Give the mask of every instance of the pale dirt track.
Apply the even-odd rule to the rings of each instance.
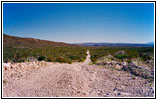
[[[56,64],[47,65],[46,67],[42,67],[28,72],[22,75],[13,81],[9,81],[3,85],[3,96],[6,97],[108,97],[123,96],[127,96],[131,97],[140,96],[144,97],[145,96],[153,96],[152,93],[153,92],[148,82],[145,81],[145,80],[138,77],[136,79],[132,79],[132,75],[126,72],[108,69],[98,66],[89,64],[90,62],[90,57],[89,50],[87,53],[88,55],[86,59],[83,63],[64,64],[54,63]]]

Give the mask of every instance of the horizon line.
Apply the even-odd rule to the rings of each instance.
[[[90,43],[106,43],[119,44],[147,44],[153,42],[154,44],[154,41],[150,41],[145,43],[141,43],[129,42],[90,42],[92,41],[88,42],[69,42],[71,43],[67,42],[59,41],[55,41],[47,39],[36,38],[32,37],[18,36],[13,35],[9,35],[5,33],[2,34],[5,35],[21,38],[25,38],[36,39],[49,41],[56,42],[60,42],[70,44],[77,44]]]

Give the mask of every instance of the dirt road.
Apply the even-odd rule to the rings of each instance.
[[[132,75],[126,72],[108,69],[103,67],[89,64],[90,62],[90,55],[88,50],[87,52],[87,56],[86,60],[82,63],[65,64],[53,63],[49,65],[29,71],[25,73],[9,77],[6,83],[3,82],[3,96],[6,97],[110,97],[121,96],[119,97],[127,96],[132,97],[139,96],[143,97],[148,96],[153,96],[153,89],[151,88],[149,83],[145,80],[140,78],[141,77],[137,77],[133,80]]]

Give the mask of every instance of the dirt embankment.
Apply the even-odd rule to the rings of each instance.
[[[153,84],[151,84],[144,79],[143,79],[139,77],[134,77],[130,74],[126,72],[122,71],[108,69],[103,67],[90,64],[90,55],[88,50],[87,52],[87,56],[86,60],[82,63],[64,64],[55,63],[41,62],[24,63],[16,64],[4,64],[3,73],[3,96],[6,97],[118,97],[116,96],[121,97],[125,96],[130,97],[138,97],[136,96],[145,97],[152,97],[154,93],[154,89],[152,88]]]

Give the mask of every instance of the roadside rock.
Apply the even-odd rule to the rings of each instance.
[[[119,70],[123,68],[124,67],[120,64],[118,62],[115,66],[115,68]]]

